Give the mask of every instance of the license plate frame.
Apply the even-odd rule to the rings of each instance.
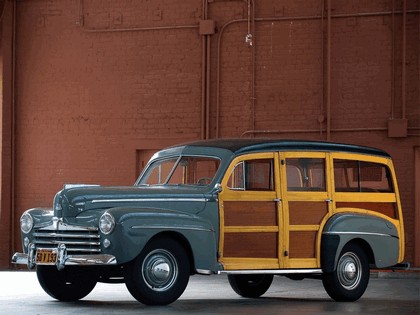
[[[39,265],[55,265],[57,261],[58,253],[57,249],[52,249],[38,248],[36,251],[35,259],[35,263]]]

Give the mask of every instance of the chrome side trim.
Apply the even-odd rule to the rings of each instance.
[[[210,200],[207,198],[132,198],[130,199],[104,199],[92,200],[91,203],[106,203],[125,202],[181,202],[206,202]]]
[[[338,235],[342,234],[347,235],[363,235],[376,236],[397,238],[399,237],[388,234],[381,233],[367,232],[362,232],[344,231],[326,231],[328,232],[323,232],[323,234],[334,235]]]
[[[265,270],[223,270],[218,272],[220,275],[221,273],[228,274],[280,274],[278,275],[287,274],[322,274],[322,269],[275,269],[267,270],[269,269]]]
[[[161,229],[180,230],[192,230],[197,231],[214,232],[214,230],[206,228],[196,227],[189,227],[171,226],[161,225],[147,226],[143,226],[139,225],[141,226],[133,226],[130,228],[135,229]]]

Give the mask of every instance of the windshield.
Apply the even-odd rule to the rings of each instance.
[[[192,156],[181,156],[158,160],[152,163],[142,177],[138,181],[138,185],[162,185],[166,184],[171,185],[198,185],[202,186],[209,185],[212,181],[220,164],[220,160],[212,157]]]

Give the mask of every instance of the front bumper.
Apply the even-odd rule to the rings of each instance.
[[[72,265],[85,266],[97,266],[116,265],[117,263],[115,256],[106,254],[99,254],[77,255],[67,255],[66,245],[60,244],[56,250],[57,254],[57,258],[55,263],[42,264],[43,265],[57,265],[58,270],[62,270],[66,266]],[[27,265],[29,269],[33,269],[37,264],[35,259],[36,253],[36,248],[34,244],[30,244],[28,254],[22,253],[15,253],[12,258],[12,263],[17,264],[22,264]]]

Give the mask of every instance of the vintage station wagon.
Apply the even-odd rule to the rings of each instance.
[[[147,165],[133,187],[105,187],[89,185],[67,185],[55,196],[52,209],[38,208],[27,210],[20,219],[24,253],[16,253],[11,261],[36,269],[39,282],[45,291],[54,298],[64,301],[78,300],[88,295],[98,282],[125,282],[130,293],[140,302],[152,305],[168,304],[178,299],[186,287],[191,275],[227,273],[229,282],[234,291],[245,297],[259,297],[269,289],[274,275],[283,275],[295,280],[309,277],[321,279],[328,294],[337,301],[354,301],[362,296],[368,284],[370,268],[389,268],[404,261],[404,231],[401,206],[394,169],[390,156],[381,150],[359,146],[324,142],[285,140],[248,139],[224,139],[193,142],[165,149],[155,154]]]

